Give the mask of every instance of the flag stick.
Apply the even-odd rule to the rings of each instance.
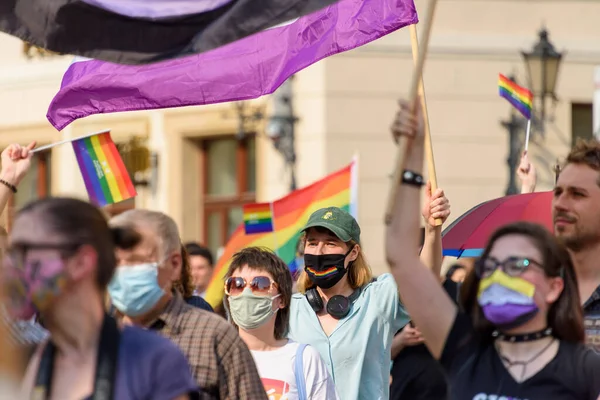
[[[96,132],[78,137],[64,140],[57,142],[52,143],[32,150],[31,153],[34,153],[52,148],[56,146],[64,144],[85,138],[104,133],[111,131],[109,130],[104,130],[102,131]]]
[[[427,52],[435,8],[437,4],[437,0],[430,0],[424,20],[423,35],[423,39],[421,49],[418,56],[412,79],[408,97],[408,101],[413,110],[417,96],[419,83],[421,79],[424,64]],[[404,136],[400,136],[398,143],[395,166],[393,177],[392,185],[390,189],[387,201],[385,216],[385,222],[388,226],[392,218],[394,205],[398,190],[401,183],[401,177],[406,163],[406,159],[410,150],[412,143],[412,138],[408,138]]]
[[[420,97],[424,121],[424,135],[425,154],[427,162],[429,179],[431,186],[432,194],[438,188],[432,142],[430,132],[430,127],[423,79],[422,76],[419,82],[418,92]],[[413,60],[416,66],[418,61],[419,51],[418,35],[417,32],[416,25],[409,25]],[[442,220],[440,219],[435,219],[435,226],[442,226]]]
[[[531,119],[529,119],[527,123],[526,133],[525,144],[524,150],[527,152],[530,135],[531,125]]]

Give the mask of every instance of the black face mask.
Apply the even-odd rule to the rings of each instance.
[[[324,289],[329,289],[339,282],[348,270],[344,266],[344,262],[347,256],[349,255],[353,248],[352,248],[345,254],[328,254],[318,255],[304,254],[304,260],[305,264],[304,269],[313,283],[317,286]]]

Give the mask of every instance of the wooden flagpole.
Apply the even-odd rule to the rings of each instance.
[[[425,136],[424,138],[425,154],[428,167],[428,177],[431,184],[432,194],[438,188],[436,171],[435,166],[433,148],[430,131],[430,124],[428,116],[428,112],[425,93],[423,77],[421,77],[419,84],[418,91],[420,98],[424,121],[424,132]],[[413,60],[416,66],[418,61],[419,53],[419,46],[417,30],[415,24],[409,26]],[[442,219],[435,219],[435,226],[442,226]]]
[[[428,48],[433,18],[435,10],[437,4],[437,0],[429,0],[429,4],[423,21],[423,38],[421,47],[414,70],[408,97],[409,104],[414,108],[418,92],[419,85],[421,81],[424,64]],[[404,136],[400,136],[398,142],[396,159],[392,185],[389,192],[385,215],[385,222],[388,226],[392,219],[394,203],[401,181],[402,173],[405,167],[407,157],[412,146],[412,138],[408,138]]]

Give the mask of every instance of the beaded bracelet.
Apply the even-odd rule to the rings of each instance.
[[[17,193],[17,187],[8,182],[2,179],[0,179],[0,183],[8,187],[13,193]]]

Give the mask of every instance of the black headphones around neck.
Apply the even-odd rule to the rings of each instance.
[[[361,289],[357,289],[348,297],[341,295],[332,296],[327,303],[326,310],[329,315],[336,319],[342,319],[348,315],[352,305],[360,295]],[[312,287],[306,291],[305,295],[308,301],[315,313],[319,313],[324,307],[323,301],[316,287]]]

